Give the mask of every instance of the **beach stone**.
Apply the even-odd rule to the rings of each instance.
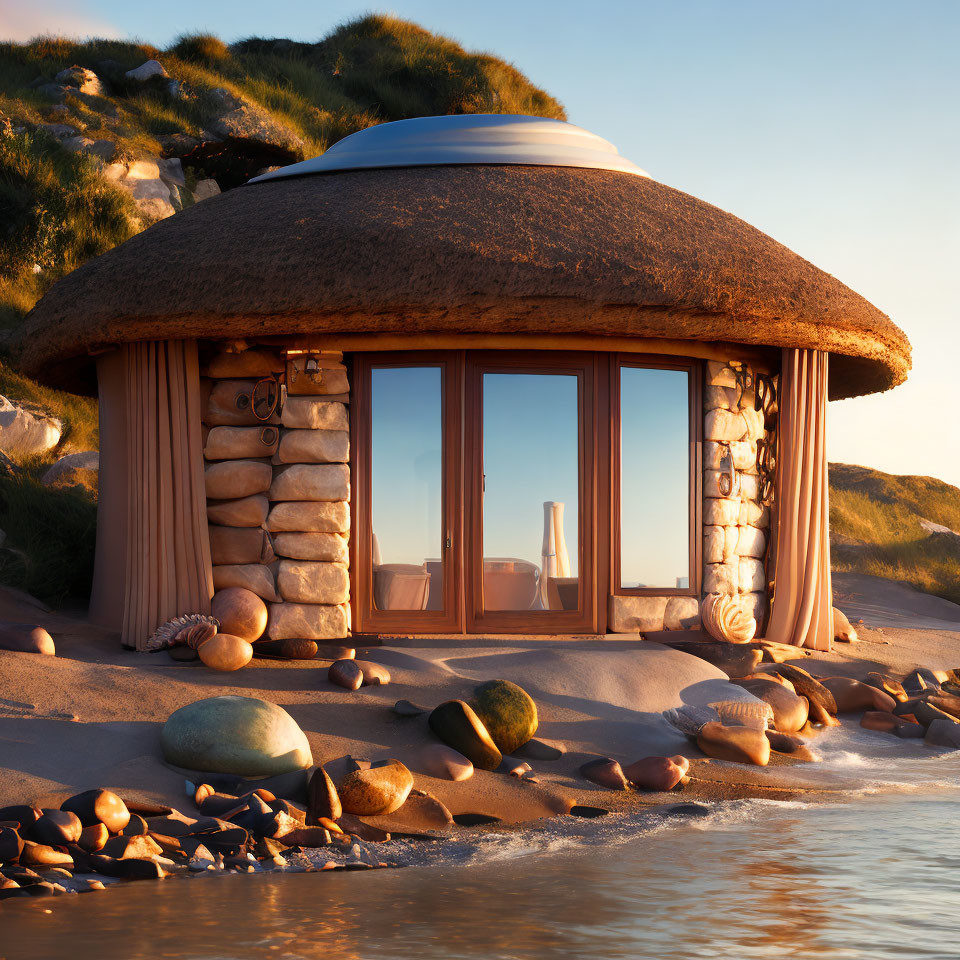
[[[268,612],[264,601],[252,591],[239,587],[231,587],[215,592],[211,602],[211,614],[220,621],[220,630],[224,633],[239,637],[251,643],[257,640],[262,636],[267,624]]]
[[[906,692],[913,695],[920,693],[929,688],[938,685],[938,681],[931,671],[926,670],[922,668],[917,668],[906,677],[903,682],[903,686]]]
[[[347,565],[349,558],[349,542],[346,536],[338,533],[312,532],[278,532],[273,537],[274,549],[278,556],[294,559],[333,562]]]
[[[474,774],[474,767],[470,760],[462,754],[445,744],[432,743],[424,746],[416,751],[415,759],[412,765],[417,772],[438,779],[448,780],[457,782],[469,779]]]
[[[832,609],[832,616],[834,639],[839,642],[850,643],[857,642],[859,638],[857,632],[843,612],[834,606]]]
[[[146,835],[112,837],[107,841],[102,850],[103,855],[117,859],[146,859],[162,855],[163,851],[160,845],[150,837]]]
[[[212,525],[208,527],[212,565],[241,565],[254,564],[272,560],[272,550],[267,542],[262,529],[254,528],[239,528],[226,526]]]
[[[232,460],[234,461],[207,464],[204,474],[206,497],[215,500],[234,500],[268,492],[272,479],[272,468],[268,463],[252,460]]]
[[[699,658],[712,664],[732,678],[739,678],[752,674],[761,661],[763,655],[761,650],[749,646],[716,641],[689,641],[683,640],[675,641],[671,639],[666,641],[672,648]]]
[[[31,825],[29,838],[36,843],[50,845],[60,845],[78,842],[82,829],[82,824],[78,816],[70,811],[44,808],[41,812],[41,816]]]
[[[347,533],[350,529],[349,503],[340,501],[324,501],[320,502],[300,501],[275,502],[267,519],[267,528],[271,533],[294,532]]]
[[[538,762],[559,760],[565,754],[565,748],[562,743],[535,738],[532,738],[515,751],[515,755],[522,758]]]
[[[682,756],[677,755],[672,757],[652,756],[634,762],[623,769],[624,776],[635,787],[645,790],[664,792],[671,790],[679,783],[689,770],[689,760]]]
[[[892,732],[898,727],[906,724],[915,725],[919,725],[891,713],[883,711],[866,711],[861,719],[860,726],[867,729],[879,732]]]
[[[386,830],[395,838],[404,835],[418,836],[424,831],[446,830],[455,822],[448,808],[438,799],[425,791],[413,789],[410,793],[402,808],[394,813],[375,817],[376,825]]]
[[[419,706],[406,699],[401,699],[396,702],[392,710],[401,717],[413,717],[420,716],[427,712],[425,708]]]
[[[100,823],[104,824],[110,833],[117,833],[125,829],[130,821],[131,815],[125,803],[117,794],[105,789],[91,789],[70,797],[61,804],[61,809],[75,814],[80,820],[83,827],[90,827]]]
[[[594,759],[583,764],[579,769],[580,776],[600,786],[614,790],[626,790],[630,787],[621,765],[615,760],[608,757]]]
[[[21,458],[41,455],[57,446],[61,439],[63,425],[61,421],[36,409],[28,409],[28,405],[18,402],[12,402],[4,396],[0,396],[0,451],[12,457]]]
[[[60,866],[73,869],[74,863],[71,855],[51,845],[28,840],[24,840],[24,845],[18,862],[24,866]]]
[[[276,472],[268,495],[271,501],[348,501],[350,497],[349,467],[345,464],[295,464],[280,469]]]
[[[809,718],[809,705],[807,700],[774,680],[759,677],[754,679],[738,679],[732,681],[771,706],[774,713],[774,726],[780,733],[792,733],[801,729]]]
[[[349,433],[345,430],[305,429],[284,430],[281,438],[276,456],[276,461],[283,464],[304,463],[346,463],[349,459]]]
[[[352,659],[344,659],[333,662],[328,671],[328,681],[351,691],[358,690],[363,683],[363,673],[357,662]]]
[[[56,652],[54,641],[45,628],[35,624],[0,622],[0,649],[5,650],[55,656]]]
[[[0,863],[18,860],[23,849],[24,843],[18,831],[12,827],[4,826],[0,828]]]
[[[902,739],[919,739],[924,737],[926,732],[920,724],[916,723],[906,723],[898,725],[894,728],[893,733],[898,737]],[[931,727],[939,722],[935,720]]]
[[[960,696],[944,694],[940,696],[931,696],[927,698],[926,702],[930,705],[948,714],[956,719],[960,719]]]
[[[212,569],[214,590],[218,591],[233,587],[242,588],[251,592],[266,601],[278,601],[273,571],[268,565],[257,563],[247,564],[225,564],[215,565]]]
[[[156,860],[133,858],[118,859],[98,853],[90,856],[91,868],[98,873],[112,878],[132,880],[164,879],[168,874]]]
[[[324,818],[335,821],[339,819],[343,811],[342,805],[334,782],[322,766],[318,766],[311,776],[307,789],[308,797],[306,816],[306,824],[316,824],[320,818]]]
[[[312,660],[316,658],[319,649],[317,643],[311,640],[289,638],[282,640],[260,640],[253,645],[253,656],[290,660]]]
[[[538,726],[538,716],[535,702],[521,687],[507,680],[498,679],[485,682],[476,688],[475,695],[470,704],[502,754],[512,754],[536,733]]]
[[[834,697],[838,713],[854,713],[871,710],[892,712],[897,701],[884,691],[873,686],[855,679],[843,677],[824,678],[822,682]]]
[[[18,829],[23,828],[21,832],[28,829],[41,815],[40,810],[29,805],[25,804],[15,804],[0,808],[0,822],[18,825]]]
[[[390,814],[402,807],[413,786],[413,777],[407,767],[398,760],[390,759],[374,763],[367,769],[357,770],[347,774],[336,786],[344,811],[357,816]]]
[[[172,714],[161,729],[161,745],[166,762],[194,770],[250,776],[270,776],[307,768],[313,764],[308,740],[292,717],[279,706],[255,697],[221,696],[200,700],[179,709]]]
[[[282,414],[282,425],[287,428],[317,431],[345,432],[349,430],[349,420],[345,403],[305,396],[288,395]]]
[[[483,723],[470,705],[461,700],[450,700],[441,704],[432,711],[428,720],[431,730],[445,743],[470,760],[476,768],[484,770],[495,770],[502,762],[502,755]]]
[[[253,648],[250,642],[240,637],[226,633],[218,633],[211,638],[203,642],[197,650],[200,659],[208,668],[221,672],[233,672],[247,665],[253,657]]]
[[[796,693],[800,696],[806,697],[811,704],[817,703],[823,710],[832,715],[838,713],[838,706],[832,692],[823,684],[802,668],[786,663],[758,666],[758,673],[775,674],[790,681]]]
[[[102,849],[110,836],[110,832],[105,824],[101,822],[97,822],[89,826],[85,826],[82,831],[78,843],[82,850],[89,853],[96,852]]]
[[[790,754],[794,754],[806,747],[801,738],[771,730],[766,730],[765,733],[770,744],[772,750],[781,753]]]
[[[389,684],[391,680],[391,676],[388,669],[382,665],[371,661],[363,660],[354,660],[361,671],[363,679],[363,685],[384,685]]]
[[[283,559],[277,565],[276,578],[278,591],[285,600],[304,603],[317,603],[334,605],[344,603],[349,599],[349,572],[344,564]]]
[[[919,699],[914,706],[912,712],[918,722],[925,727],[927,727],[936,720],[943,720],[960,725],[960,721],[945,711],[930,703]]]
[[[324,660],[336,661],[342,659],[355,659],[356,652],[354,648],[340,645],[318,644],[318,658]]]
[[[208,502],[207,509],[208,523],[236,527],[260,527],[265,521],[269,511],[269,502],[263,494],[246,497],[238,500],[231,500]]]
[[[924,738],[928,744],[949,747],[953,749],[960,749],[960,725],[941,718],[937,718],[931,721],[926,730]]]
[[[871,672],[866,675],[863,682],[884,692],[898,702],[904,702],[909,698],[901,682],[887,675],[876,672]]]
[[[712,758],[761,766],[765,766],[769,763],[770,743],[764,731],[746,727],[727,726],[712,720],[701,727],[696,739],[697,744],[703,753]]]
[[[347,637],[347,605],[302,604],[287,602],[270,604],[267,634],[270,639],[311,639],[319,641],[338,639]]]

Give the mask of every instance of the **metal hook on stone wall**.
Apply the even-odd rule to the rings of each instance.
[[[719,440],[718,444],[723,450],[720,460],[720,472],[717,480],[719,494],[725,499],[739,494],[741,485],[739,475],[735,467],[732,453],[729,442]]]

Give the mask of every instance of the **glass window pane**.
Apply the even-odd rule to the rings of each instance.
[[[579,609],[579,436],[578,379],[574,375],[490,373],[483,376],[483,604],[485,610],[535,611]]]
[[[625,366],[620,369],[621,472],[620,587],[689,588],[690,489],[689,372],[681,370],[667,370]]]
[[[373,541],[372,551],[374,607],[380,610],[439,610],[443,609],[442,418],[442,372],[440,367],[375,368],[371,372],[371,510]]]

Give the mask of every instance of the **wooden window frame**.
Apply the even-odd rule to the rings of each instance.
[[[350,540],[352,633],[357,634],[440,633],[462,633],[463,614],[462,581],[462,524],[463,508],[460,492],[462,488],[462,373],[464,364],[462,351],[404,352],[354,355],[352,359],[353,389],[351,411],[351,534]],[[404,367],[441,367],[442,475],[442,512],[446,543],[439,545],[444,565],[444,610],[376,610],[373,597],[372,549],[371,400],[372,371],[377,368],[397,369]]]
[[[610,354],[609,396],[610,400],[610,595],[617,596],[700,596],[702,581],[702,424],[703,362],[699,360],[627,353]],[[689,432],[689,562],[688,587],[621,587],[621,426],[622,420],[620,371],[624,367],[686,371],[688,376]]]
[[[470,579],[469,600],[466,611],[466,628],[469,633],[563,634],[596,633],[600,629],[598,596],[602,585],[599,581],[597,555],[598,508],[597,499],[597,393],[600,370],[599,355],[594,353],[554,352],[536,353],[492,351],[469,353],[466,358],[465,381],[465,507],[464,530],[467,537],[465,548],[465,572]],[[483,609],[483,376],[487,373],[505,373],[543,375],[575,375],[578,381],[578,477],[581,502],[578,506],[578,552],[579,606],[576,611],[487,611]]]

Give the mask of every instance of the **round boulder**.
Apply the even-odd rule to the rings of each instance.
[[[491,680],[477,687],[471,705],[502,754],[511,754],[529,741],[537,731],[538,718],[536,705],[532,699],[521,687],[507,680]]]
[[[104,824],[110,833],[118,833],[125,829],[130,821],[131,816],[123,799],[111,791],[103,789],[91,789],[70,797],[62,803],[60,809],[74,813],[78,816],[84,828],[100,823]]]
[[[392,813],[404,804],[413,786],[413,776],[405,765],[397,760],[391,759],[371,764],[369,768],[356,770],[346,775],[336,787],[344,811],[356,815],[380,815]]]
[[[492,739],[483,722],[468,703],[460,700],[450,700],[441,704],[432,711],[428,720],[431,730],[445,743],[470,760],[475,767],[485,770],[495,770],[502,761],[502,754]]]
[[[220,621],[220,632],[239,637],[251,643],[259,639],[266,628],[268,616],[267,608],[263,600],[250,590],[240,587],[229,587],[215,592],[211,604],[211,614]]]
[[[194,770],[225,773],[243,776],[271,776],[304,769],[312,765],[311,749],[305,735],[290,715],[279,706],[258,698],[234,696],[220,696],[197,701],[179,709],[168,718],[161,731],[161,743],[164,757],[168,763]]]

